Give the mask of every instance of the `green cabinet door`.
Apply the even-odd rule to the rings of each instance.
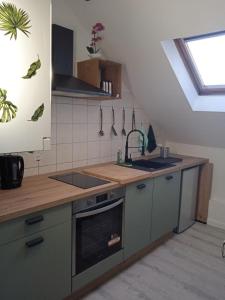
[[[0,300],[10,300],[14,299],[19,300],[61,300],[71,292],[71,246],[70,242],[71,236],[71,223],[69,222],[52,227],[29,236],[4,245],[0,247]]]
[[[165,234],[173,231],[177,227],[178,223],[179,206],[180,192],[180,182],[181,176],[180,172],[177,172],[154,178],[154,183],[153,202],[152,213],[152,221],[151,236],[151,240],[154,241],[161,237]]]
[[[153,186],[153,180],[149,179],[128,185],[126,189],[125,210],[125,221],[124,244],[124,255],[126,259],[133,254],[142,249],[150,243],[151,219],[152,200]]]

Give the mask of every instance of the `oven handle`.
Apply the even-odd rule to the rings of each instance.
[[[77,220],[78,219],[79,219],[91,216],[96,215],[109,210],[119,205],[124,202],[124,198],[122,198],[116,202],[114,202],[114,203],[101,208],[95,210],[82,213],[78,213],[75,215]]]

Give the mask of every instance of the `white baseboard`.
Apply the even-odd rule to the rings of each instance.
[[[208,218],[207,224],[218,228],[223,229],[225,230],[225,223],[223,223],[211,218]]]
[[[223,229],[225,229],[225,201],[222,199],[217,199],[213,200],[210,200],[209,205],[209,214],[207,223],[210,225]]]

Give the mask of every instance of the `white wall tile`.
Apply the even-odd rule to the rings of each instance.
[[[73,123],[87,123],[87,106],[85,105],[73,105]]]
[[[100,141],[105,140],[103,141],[107,140],[111,140],[111,130],[112,124],[103,124],[103,126],[104,136],[102,136],[100,137]]]
[[[73,166],[72,162],[68,163],[57,164],[57,171],[59,171],[68,170],[73,168]]]
[[[99,164],[101,162],[100,158],[96,158],[94,159],[90,159],[89,158],[88,163],[89,167],[91,165]]]
[[[88,162],[87,160],[82,160],[74,162],[73,163],[73,168],[84,167],[82,166],[87,166]]]
[[[55,172],[57,171],[56,164],[55,165],[51,165],[39,167],[39,175],[49,173]]]
[[[112,155],[112,142],[110,141],[101,141],[100,144],[100,158],[111,157]]]
[[[56,123],[52,123],[51,126],[51,144],[54,145],[57,143],[56,137],[57,133],[57,124]]]
[[[75,162],[83,160],[87,160],[88,157],[87,152],[88,154],[87,149],[87,142],[84,142],[80,143],[74,143],[73,146],[73,162]]]
[[[114,101],[112,100],[103,100],[105,101],[101,101],[100,105],[103,107],[112,107],[112,105]]]
[[[104,107],[102,108],[103,110],[103,124],[111,124],[112,126],[112,106],[108,107]]]
[[[72,144],[58,144],[57,147],[57,164],[67,163],[68,162],[72,162],[72,155],[73,149]]]
[[[94,100],[89,100],[87,103],[88,106],[100,106],[101,102],[102,101]]]
[[[88,123],[98,123],[99,125],[100,115],[100,107],[98,106],[88,106]]]
[[[51,106],[51,121],[52,123],[56,123],[57,121],[57,111],[56,104],[53,100]]]
[[[73,139],[73,126],[71,122],[71,124],[61,123],[57,123],[57,144],[61,144],[72,143]]]
[[[24,173],[24,177],[33,176],[38,175],[38,168],[37,167],[35,168],[25,168]]]
[[[88,100],[84,99],[73,98],[72,101],[73,99],[73,105],[86,105],[87,107],[87,104]]]
[[[43,166],[56,165],[57,160],[56,155],[56,145],[52,145],[51,148],[51,150],[45,151],[40,151],[38,152],[40,156],[39,166]]]
[[[121,126],[122,128],[122,109],[115,108],[115,125],[120,128]]]
[[[56,104],[68,104],[72,105],[73,104],[73,100],[71,98],[67,97],[56,97],[56,102],[55,100]]]
[[[88,160],[95,159],[100,157],[100,143],[98,142],[88,142]]]
[[[95,123],[92,124],[88,123],[88,141],[99,141],[101,137],[100,138],[99,132],[100,128],[99,124]]]
[[[72,123],[73,116],[73,112],[72,107],[74,106],[67,104],[57,104],[57,122],[60,123]]]
[[[88,136],[88,128],[87,123],[80,123],[82,124],[75,123],[77,124],[73,124],[73,141],[74,143],[83,142],[87,142]]]
[[[113,161],[112,160],[112,156],[108,156],[110,157],[106,157],[100,158],[100,163],[105,163]]]
[[[25,168],[34,168],[38,166],[38,164],[37,160],[39,157],[39,156],[38,152],[33,152],[31,153],[27,152],[23,152],[25,153],[20,153],[20,154],[24,159]]]

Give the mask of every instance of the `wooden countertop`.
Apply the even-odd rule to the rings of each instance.
[[[183,161],[175,164],[175,166],[168,168],[152,172],[150,172],[134,169],[113,164],[95,166],[83,169],[84,173],[109,180],[118,182],[121,186],[127,184],[140,180],[144,179],[157,177],[166,174],[188,168],[198,165],[204,164],[208,162],[208,159],[176,155],[176,157],[182,158]],[[150,157],[146,157],[147,160]]]
[[[79,188],[47,177],[51,174],[44,174],[46,175],[35,176],[24,178],[22,186],[20,188],[9,190],[0,190],[0,223],[9,220],[38,211],[50,208],[70,202],[74,201],[74,200],[93,195],[99,193],[101,193],[120,186],[117,182],[111,182],[107,184],[88,189]],[[67,173],[74,170],[68,170],[61,172],[56,173],[61,174]]]
[[[155,173],[137,170],[119,166],[112,163],[102,164],[87,168],[87,167],[64,171],[51,174],[51,175],[67,173],[73,171],[89,174],[98,177],[108,179],[110,183],[100,186],[88,189],[83,189],[48,178],[50,174],[35,176],[24,178],[22,187],[17,189],[7,190],[0,190],[0,223],[9,220],[38,211],[64,204],[79,199],[106,191],[120,186],[126,184],[144,179],[158,176],[183,169],[202,164],[207,163],[208,159],[197,158],[182,156],[183,161],[170,168],[154,172]]]

